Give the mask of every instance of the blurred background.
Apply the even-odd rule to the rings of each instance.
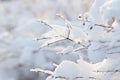
[[[63,24],[56,16],[56,14],[60,14],[70,21],[74,21],[80,14],[84,14],[85,12],[89,11],[91,5],[93,1],[94,0],[0,0],[0,80],[44,80],[47,76],[46,74],[40,73],[30,72],[31,67],[32,68],[39,68],[51,70],[54,70],[55,67],[52,65],[53,63],[58,64],[62,61],[67,59],[68,60],[76,61],[78,58],[78,56],[72,54],[66,55],[59,55],[55,54],[55,50],[60,50],[67,46],[68,44],[72,44],[73,43],[60,42],[62,43],[53,44],[53,49],[49,49],[49,47],[39,51],[35,50],[38,49],[42,43],[42,41],[34,41],[33,38],[35,37],[39,37],[45,32],[49,30],[49,29],[45,28],[47,27],[36,20],[40,19],[38,20],[43,20],[49,23],[54,24]],[[54,47],[58,44],[62,46],[63,47]]]

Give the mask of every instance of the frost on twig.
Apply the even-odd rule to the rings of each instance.
[[[36,69],[30,69],[30,71],[35,72],[40,72],[45,73],[51,75],[53,75],[53,72],[48,70],[44,70],[39,68],[34,68]]]
[[[47,46],[59,41],[64,40],[66,39],[62,37],[57,37],[52,39],[51,39],[47,41],[46,42],[46,43],[42,44],[44,45],[41,45],[40,49]]]
[[[68,29],[67,39],[68,37],[68,40],[71,32],[72,26],[70,22],[61,15],[60,14],[56,14],[57,16],[63,20],[65,24]]]
[[[40,20],[37,20],[40,22],[52,29],[53,29],[53,27],[44,21]]]

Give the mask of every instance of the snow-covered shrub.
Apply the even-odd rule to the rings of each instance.
[[[116,80],[120,79],[119,69],[120,69],[119,61],[120,62],[119,55],[120,57],[119,36],[119,29],[120,25],[119,22],[119,18],[120,8],[119,10],[120,0],[1,0],[0,3],[0,61],[0,80],[46,80],[62,80]],[[39,69],[32,69],[31,71],[39,71],[44,73],[40,73],[28,72],[32,68],[41,68]],[[75,19],[79,14],[79,17],[76,21]],[[34,41],[33,39],[34,38],[38,41]],[[57,13],[62,15],[56,15]],[[58,19],[62,19],[62,21]]]
[[[79,58],[75,63],[67,61],[63,61],[61,64],[57,65],[56,69],[55,70],[46,80],[86,80],[92,79],[99,80],[116,80],[120,78],[119,71],[119,58],[120,54],[119,49],[120,49],[119,44],[119,26],[120,28],[119,21],[119,10],[118,5],[120,5],[120,1],[118,0],[95,0],[91,8],[91,10],[84,15],[81,15],[79,18],[80,22],[79,26],[81,27],[75,26],[73,26],[72,22],[71,22],[67,20],[62,16],[58,16],[63,19],[65,23],[65,26],[54,25],[50,25],[45,22],[41,21],[43,23],[47,26],[51,28],[51,31],[48,32],[42,35],[38,40],[41,39],[47,39],[43,45],[40,47],[42,48],[46,47],[58,42],[68,40],[66,41],[70,41],[74,44],[69,44],[69,46],[67,46],[67,48],[59,52],[57,52],[59,56],[60,55],[71,54],[75,54],[79,56]],[[59,45],[54,45],[57,46]],[[45,71],[40,71],[43,72]]]

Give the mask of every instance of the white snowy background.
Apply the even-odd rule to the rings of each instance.
[[[120,22],[120,0],[0,0],[0,80],[120,80]]]

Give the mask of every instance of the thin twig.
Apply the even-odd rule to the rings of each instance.
[[[71,31],[70,30],[72,27],[71,23],[61,15],[60,14],[56,14],[58,17],[64,21],[66,26],[67,26],[68,30],[67,38],[69,38]]]
[[[36,41],[46,39],[50,39],[52,37],[45,37],[41,38],[34,38],[32,39]]]
[[[53,29],[53,27],[44,21],[40,20],[37,20],[40,22],[52,29]]]
[[[53,75],[53,72],[48,70],[44,70],[39,68],[34,68],[36,69],[30,69],[31,72],[40,72],[45,73],[51,75]]]
[[[92,72],[103,73],[104,72],[108,73],[119,72],[120,72],[120,70],[116,70],[112,71],[112,70],[103,71],[97,70],[98,71],[94,71]]]

